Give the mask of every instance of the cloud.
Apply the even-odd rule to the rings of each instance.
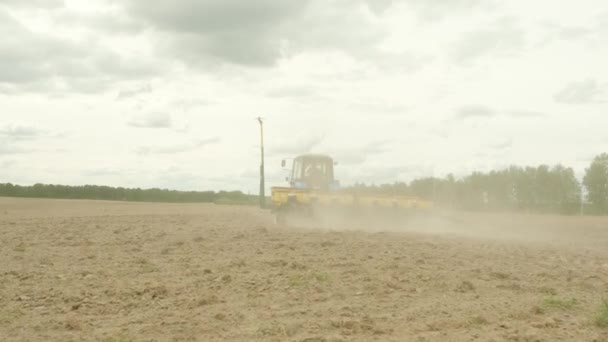
[[[24,154],[36,152],[36,150],[23,148],[10,143],[4,140],[0,140],[0,155],[5,155]]]
[[[559,27],[558,31],[558,35],[560,39],[567,40],[572,40],[577,39],[588,36],[588,35],[593,33],[594,31],[593,29],[582,27]]]
[[[507,19],[503,19],[487,28],[481,29],[465,33],[457,44],[453,47],[451,55],[454,61],[463,65],[471,65],[480,58],[490,55],[494,56],[499,55],[506,55],[520,51],[525,47],[526,41],[525,31],[515,25],[514,21]]]
[[[483,8],[492,7],[489,3],[481,0],[439,0],[435,1],[423,0],[404,0],[400,1],[392,0],[363,0],[364,4],[375,14],[379,16],[391,9],[395,5],[404,5],[417,14],[420,18],[422,22],[433,22],[442,19],[447,16],[456,13],[465,13],[470,12],[476,8]]]
[[[215,101],[207,100],[208,99],[192,98],[182,98],[184,99],[179,99],[172,102],[173,107],[178,107],[182,109],[183,111],[187,111],[193,108],[201,107],[205,107],[215,103]]]
[[[240,173],[238,176],[242,178],[259,178],[260,176],[260,169],[258,168],[250,168]],[[281,176],[283,173],[284,172],[281,172]]]
[[[589,20],[583,25],[573,25],[558,23],[551,21],[544,24],[544,28],[548,29],[547,35],[543,41],[542,40],[540,45],[550,43],[559,43],[565,41],[573,41],[580,40],[592,37],[596,34],[599,38],[602,33],[603,26],[601,16],[598,16],[598,20]]]
[[[146,59],[128,59],[102,46],[95,39],[81,42],[58,38],[47,33],[34,32],[25,27],[9,13],[0,7],[0,30],[3,34],[0,44],[0,92],[8,93],[23,92],[50,92],[54,91],[92,93],[103,91],[118,81],[139,79],[159,70]]]
[[[234,0],[180,0],[156,3],[152,7],[147,0],[105,1],[103,8],[93,12],[75,11],[63,6],[63,1],[23,1],[11,0],[3,2],[6,8],[23,8],[31,11],[42,9],[52,25],[64,30],[85,33],[76,35],[79,39],[65,39],[53,35],[53,30],[44,33],[31,31],[0,6],[0,30],[4,33],[0,44],[0,93],[39,92],[62,92],[97,93],[111,89],[121,81],[135,81],[162,74],[172,60],[179,60],[188,67],[218,70],[217,66],[232,65],[248,67],[271,67],[281,60],[306,51],[340,52],[381,65],[395,65],[416,70],[426,63],[427,58],[419,59],[408,54],[392,55],[377,48],[388,32],[376,17],[392,6],[392,0],[309,0],[295,1],[273,0],[248,1]],[[132,49],[115,50],[108,47],[108,38],[123,37],[148,45],[153,50],[154,56],[138,53],[137,58],[128,54]],[[269,95],[275,97],[298,97],[298,89],[273,90]],[[120,100],[136,94],[129,89],[118,94]]]
[[[149,1],[141,0],[128,0],[127,11],[134,18],[142,20],[146,25],[162,35],[164,39],[164,50],[173,52],[175,57],[193,63],[202,59],[208,62],[218,61],[251,66],[270,66],[280,56],[281,40],[281,27],[302,11],[308,1],[263,0],[254,2],[234,0],[177,0],[169,2],[160,2],[151,7]]]
[[[132,175],[133,171],[128,171],[120,169],[112,168],[97,168],[93,169],[90,169],[83,171],[82,175],[90,177],[109,176],[115,176],[127,174],[128,173]]]
[[[481,0],[441,0],[437,1],[419,0],[405,0],[406,4],[411,8],[415,10],[422,19],[428,21],[434,21],[442,19],[447,16],[452,15],[455,13],[465,13],[469,12],[475,8],[479,7],[483,4],[487,6],[487,2],[485,3]]]
[[[371,101],[357,101],[350,104],[349,103],[349,107],[355,110],[365,113],[373,113],[376,115],[395,115],[400,116],[411,111],[411,107],[409,106],[399,104],[392,101],[385,102]]]
[[[326,1],[316,0],[310,2],[297,20],[292,21],[290,26],[286,28],[288,47],[287,52],[291,54],[305,50],[310,51],[339,51],[360,59],[368,59],[375,60],[380,53],[375,47],[387,35],[387,31],[377,23],[376,18],[367,11],[366,1]]]
[[[554,100],[559,103],[570,104],[584,104],[593,103],[599,101],[598,96],[602,95],[604,91],[597,81],[592,79],[576,82],[572,82],[568,84],[554,95]]]
[[[382,14],[392,6],[394,2],[394,0],[366,0],[365,2],[368,8],[373,12],[378,15]]]
[[[16,164],[16,161],[14,160],[4,160],[0,161],[0,169],[4,169],[14,165]],[[1,156],[1,152],[0,154]]]
[[[132,117],[131,120],[127,122],[129,126],[139,128],[171,128],[172,124],[171,115],[164,113],[151,113]]]
[[[0,129],[0,136],[3,136],[13,140],[24,139],[30,139],[38,137],[46,134],[46,132],[37,128],[32,126],[22,125],[9,124]]]
[[[71,29],[85,29],[94,32],[109,33],[115,35],[125,34],[132,35],[142,33],[145,27],[140,21],[134,20],[125,13],[124,9],[117,7],[113,7],[91,12],[84,12],[80,11],[76,12],[67,10],[55,10],[50,13],[55,22],[59,22],[63,25]]]
[[[322,143],[325,136],[319,135],[317,136],[301,137],[292,142],[285,143],[271,150],[271,154],[280,155],[297,155],[305,153],[310,153],[316,147]]]
[[[162,154],[176,154],[194,150],[206,146],[218,143],[221,141],[218,137],[202,140],[196,141],[192,143],[181,144],[177,145],[161,146],[143,146],[136,149],[136,153],[141,155]]]
[[[312,96],[316,94],[315,90],[309,86],[299,86],[289,86],[279,87],[272,89],[266,93],[267,96],[277,98],[297,98],[308,97]]]
[[[36,8],[43,8],[50,9],[62,7],[64,6],[64,0],[30,0],[26,1],[20,0],[0,0],[0,6],[12,7],[13,8],[17,7]]]
[[[508,139],[506,140],[489,145],[490,148],[496,150],[504,150],[509,148],[512,147],[513,143],[513,141],[512,139]]]
[[[121,90],[118,94],[117,97],[118,100],[122,100],[131,98],[136,97],[139,95],[148,93],[152,92],[152,88],[150,84],[146,84],[135,88]]]
[[[598,22],[598,26],[599,28],[604,30],[608,30],[608,11],[604,12],[597,16]]]
[[[381,52],[375,52],[369,53],[365,56],[378,66],[393,72],[412,72],[417,71],[434,62],[438,59],[437,57],[427,53],[406,51],[395,53]]]
[[[456,110],[455,119],[462,120],[473,118],[483,118],[492,117],[497,114],[490,108],[482,105],[468,105],[460,107]]]
[[[453,15],[455,13],[466,13],[471,11],[476,8],[488,7],[488,2],[484,2],[481,0],[439,0],[435,1],[423,0],[405,0],[401,1],[391,0],[366,0],[365,2],[368,8],[377,15],[382,15],[394,5],[405,5],[419,16],[422,22],[432,22],[440,20],[449,15]]]
[[[143,22],[146,27],[157,35],[159,51],[184,62],[190,66],[214,67],[223,64],[228,64],[251,67],[271,67],[280,59],[303,50],[320,49],[335,51],[339,50],[355,55],[372,49],[375,44],[384,34],[380,26],[375,23],[369,12],[365,10],[367,2],[363,0],[345,1],[306,0],[298,1],[270,0],[249,1],[233,0],[179,0],[163,3],[156,3],[153,7],[146,0],[128,0],[126,6],[127,13],[135,20]]]
[[[545,114],[541,112],[524,110],[515,110],[505,113],[509,116],[519,118],[527,118],[540,117],[545,116]]]
[[[339,164],[344,165],[356,165],[365,163],[369,158],[390,151],[390,142],[382,140],[383,141],[374,141],[358,147],[357,148],[339,149],[335,152],[335,159]]]

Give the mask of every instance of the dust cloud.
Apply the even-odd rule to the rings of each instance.
[[[286,223],[292,227],[333,231],[390,232],[412,233],[447,237],[509,242],[514,243],[530,243],[541,245],[581,248],[595,247],[602,248],[608,245],[606,235],[607,221],[601,217],[589,217],[509,213],[489,213],[437,210],[432,210],[421,212],[403,212],[399,213],[383,210],[368,210],[351,211],[317,208],[312,215],[306,216],[301,215],[290,218]]]

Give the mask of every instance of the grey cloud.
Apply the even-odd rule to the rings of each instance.
[[[311,1],[299,19],[286,29],[289,46],[288,52],[294,53],[303,50],[314,50],[318,49],[335,51],[339,50],[344,51],[356,57],[366,59],[375,59],[379,53],[375,48],[375,44],[381,40],[386,34],[385,30],[371,21],[369,17],[356,10],[358,3],[335,1]]]
[[[141,20],[160,37],[159,49],[164,52],[191,65],[197,65],[207,67],[225,63],[238,65],[266,67],[274,65],[280,58],[306,49],[323,49],[340,50],[364,56],[385,33],[358,10],[364,0],[349,2],[338,0],[331,1],[313,0],[294,1],[274,0],[249,1],[231,0],[181,0],[157,4],[150,6],[148,1],[140,0],[129,0],[126,7],[129,14],[137,20]]]
[[[424,21],[431,22],[443,19],[444,17],[458,13],[466,13],[476,8],[493,8],[492,4],[488,1],[476,0],[437,0],[433,1],[425,0],[405,0],[401,1],[391,0],[364,0],[369,9],[377,15],[381,15],[389,9],[395,4],[404,4],[413,11]]]
[[[180,133],[186,133],[190,130],[190,126],[189,123],[186,122],[178,126],[176,126],[173,128],[175,132]]]
[[[350,147],[343,147],[331,148],[326,152],[331,155],[336,163],[340,165],[357,165],[362,164],[374,153],[369,151],[370,147],[372,149],[378,146],[374,142],[366,144]]]
[[[468,105],[464,105],[454,109],[454,113],[439,122],[439,125],[431,129],[431,133],[441,138],[445,139],[451,136],[454,131],[461,123],[466,122],[475,125],[484,124],[479,120],[483,119],[487,119],[500,116],[511,116],[511,117],[528,115],[528,113],[521,111],[498,111],[484,105],[476,104],[472,104]]]
[[[0,83],[26,83],[51,76],[50,66],[44,60],[51,55],[55,55],[59,57],[65,57],[63,53],[69,53],[72,47],[59,41],[55,40],[45,39],[35,34],[28,31],[23,27],[7,13],[0,9],[0,28],[3,33],[3,38],[0,42]]]
[[[508,139],[506,140],[489,145],[490,148],[496,150],[504,150],[509,148],[512,147],[513,143],[513,141],[512,139]]]
[[[408,6],[416,11],[421,18],[427,21],[434,21],[442,19],[446,16],[456,13],[466,13],[471,11],[472,9],[483,6],[488,6],[490,2],[484,2],[481,0],[438,0],[434,1],[422,0],[407,0],[405,2]]]
[[[525,119],[542,117],[546,115],[544,113],[532,110],[495,110],[489,107],[482,105],[467,105],[457,108],[454,117],[455,120],[464,120],[470,118],[482,118],[486,117],[487,118],[497,116],[501,116],[511,118]]]
[[[487,152],[478,152],[473,155],[478,160],[499,160],[503,159],[508,158],[509,154],[509,147],[503,148],[493,148],[489,146],[492,150]],[[471,171],[492,170],[503,169],[503,167],[493,168],[486,165],[480,164],[480,165],[472,168]],[[505,168],[509,167],[507,165]]]
[[[337,152],[335,156],[335,160],[341,165],[356,165],[363,164],[368,158],[368,156],[360,153],[358,153],[355,151],[344,151],[340,152]]]
[[[325,136],[309,136],[311,137],[296,138],[295,142],[291,142],[283,144],[271,150],[271,154],[276,155],[295,155],[312,152],[313,149],[323,142]]]
[[[72,92],[98,92],[104,90],[115,82],[122,80],[132,80],[142,78],[156,71],[156,66],[144,60],[128,60],[98,45],[93,41],[86,42],[79,44],[66,40],[59,39],[50,35],[30,31],[23,26],[8,13],[0,8],[0,29],[3,33],[3,37],[0,41],[0,91],[8,93],[23,92],[65,91]]]
[[[220,139],[216,137],[203,140],[196,141],[192,143],[188,143],[176,145],[166,146],[143,146],[136,149],[136,153],[141,155],[162,154],[176,154],[194,150],[206,146],[218,143],[220,142]]]
[[[37,151],[33,149],[29,149],[14,145],[5,140],[0,140],[0,155],[5,155],[24,154],[36,152]]]
[[[56,10],[52,12],[53,19],[61,24],[71,28],[83,28],[94,31],[100,31],[115,34],[136,34],[142,32],[145,27],[142,22],[135,20],[127,15],[123,9],[115,9],[108,11],[98,11],[91,13],[74,12],[64,9],[62,10]]]
[[[372,60],[377,64],[405,65],[415,70],[425,63],[407,56],[389,56],[375,47],[386,34],[383,28],[361,9],[364,3],[377,14],[391,6],[392,0],[356,0],[348,2],[341,0],[305,0],[301,1],[263,0],[254,2],[237,0],[180,0],[156,3],[152,6],[148,0],[107,0],[116,5],[114,10],[93,14],[72,13],[67,9],[51,11],[53,20],[67,28],[74,27],[98,33],[104,31],[114,34],[144,32],[150,35],[159,56],[174,58],[192,67],[214,68],[224,64],[260,67],[271,67],[282,58],[304,51],[319,49],[345,52],[359,58]],[[132,80],[163,72],[159,62],[133,61],[95,46],[93,41],[79,45],[41,34],[28,32],[10,17],[11,26],[16,31],[14,43],[0,42],[0,51],[11,51],[12,55],[3,55],[0,62],[0,92],[33,91],[55,88],[92,93],[109,89],[117,80],[126,79]],[[14,6],[18,1],[9,1],[9,5]],[[17,59],[15,52],[25,57]]]
[[[554,95],[554,100],[559,103],[572,104],[585,104],[599,101],[598,97],[603,94],[604,91],[597,81],[592,79],[588,79],[580,82],[572,82],[568,84]]]
[[[172,124],[171,116],[165,113],[148,113],[150,114],[141,115],[133,117],[128,123],[129,126],[139,128],[171,128]]]
[[[209,106],[215,102],[209,100],[196,98],[188,98],[186,99],[180,99],[172,102],[175,107],[179,107],[183,110],[185,111],[189,110],[193,108]]]
[[[526,118],[541,117],[545,115],[544,113],[535,111],[521,110],[517,110],[508,112],[506,114],[512,117],[522,118]]]
[[[456,119],[461,120],[472,118],[482,118],[495,116],[497,114],[490,108],[485,106],[479,105],[466,105],[468,106],[463,106],[457,109],[455,116]]]
[[[256,169],[248,169],[244,171],[239,174],[239,177],[244,178],[259,178],[260,176],[260,169],[258,168],[254,168]]]
[[[0,168],[3,169],[7,168],[16,164],[16,161],[14,160],[4,160],[0,161]],[[0,151],[0,155],[2,154]]]
[[[225,63],[256,67],[267,67],[272,66],[279,57],[280,43],[269,38],[263,37],[252,38],[249,33],[243,32],[227,32],[203,36],[189,33],[170,36],[161,45],[164,51],[167,51],[175,57],[185,62],[190,66],[213,67]]]
[[[390,150],[390,141],[374,141],[369,143],[358,148],[341,150],[336,151],[335,154],[336,161],[344,165],[355,165],[362,164],[368,160],[369,158],[386,152]]]
[[[452,127],[448,126],[449,122],[445,122],[445,123],[433,128],[431,131],[431,133],[443,139],[447,139],[450,135],[452,130]]]
[[[487,55],[496,55],[507,54],[519,51],[525,47],[526,42],[525,31],[517,27],[513,21],[509,19],[503,19],[486,29],[482,29],[465,33],[460,41],[453,47],[452,56],[456,62],[467,65],[472,63],[478,59]]]
[[[94,177],[103,176],[112,176],[128,174],[132,174],[134,172],[120,169],[112,168],[97,168],[93,169],[85,170],[83,173],[84,176]]]
[[[294,98],[309,97],[316,94],[315,90],[311,87],[307,86],[299,86],[288,86],[280,87],[272,89],[265,94],[268,96],[278,98]]]
[[[560,27],[559,30],[559,36],[561,39],[568,40],[581,38],[593,33],[593,30],[588,28],[582,27]]]
[[[540,43],[543,44],[551,43],[555,41],[574,41],[578,40],[593,39],[594,45],[598,42],[603,42],[608,36],[608,12],[597,14],[595,20],[589,20],[584,24],[576,26],[568,26],[560,23],[550,22],[545,23],[545,27],[548,31],[547,37]]]
[[[28,1],[20,0],[0,0],[0,6],[13,7],[18,7],[41,8],[56,8],[64,6],[64,0],[26,0]]]
[[[280,55],[283,26],[300,14],[309,1],[264,0],[252,2],[245,2],[237,0],[181,0],[157,3],[153,7],[145,0],[129,0],[126,8],[133,17],[144,20],[151,28],[165,34],[166,40],[165,48],[172,48],[175,56],[190,63],[199,61],[208,62],[228,62],[236,64],[265,66],[273,64]]]
[[[29,139],[38,137],[42,135],[46,134],[46,132],[37,128],[32,126],[10,124],[0,128],[0,136],[6,137],[10,139]]]
[[[273,0],[261,0],[254,2],[246,2],[239,0],[177,0],[169,2],[163,2],[150,6],[149,1],[137,0],[127,1],[130,13],[141,17],[158,28],[178,32],[202,33],[207,32],[259,31],[260,27],[271,29],[279,22],[286,20],[289,16],[299,12],[309,1],[300,1],[296,2]]]
[[[144,94],[152,92],[152,88],[150,84],[146,84],[139,87],[128,89],[121,90],[118,94],[117,97],[118,100],[122,100],[132,98],[142,94]]]
[[[386,102],[361,101],[363,102],[356,102],[349,105],[351,108],[367,113],[377,115],[402,115],[408,112],[412,109],[408,106]]]
[[[360,149],[363,153],[367,153],[378,154],[383,153],[389,150],[390,141],[386,140],[381,140],[379,141],[375,141],[371,142]]]
[[[394,2],[394,0],[366,0],[365,2],[369,9],[373,12],[378,15],[382,14],[392,6]]]
[[[583,39],[587,38],[597,32],[596,27],[569,26],[565,26],[559,23],[549,22],[544,23],[544,28],[547,30],[546,35],[538,44],[539,46],[543,46],[543,45],[561,41],[571,41]]]
[[[118,77],[122,80],[138,80],[154,74],[162,73],[158,65],[151,61],[139,58],[135,59],[125,59],[110,51],[97,46],[93,46],[95,58],[91,58],[90,62],[94,63],[95,70],[105,77],[110,76]]]
[[[598,20],[600,28],[607,29],[608,29],[608,12],[601,13],[603,14],[598,15]]]
[[[437,60],[438,57],[427,54],[418,54],[407,51],[400,53],[388,53],[384,52],[380,53],[374,52],[367,55],[371,59],[379,66],[392,71],[413,72],[421,69]]]

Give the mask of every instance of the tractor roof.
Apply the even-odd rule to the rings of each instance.
[[[296,159],[315,159],[320,160],[318,159],[332,160],[332,159],[329,155],[319,154],[304,154],[296,157]]]

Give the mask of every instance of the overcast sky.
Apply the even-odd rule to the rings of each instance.
[[[258,191],[259,129],[255,116],[265,117],[268,185],[285,184],[279,160],[307,152],[330,153],[339,161],[337,175],[343,183],[408,181],[419,176],[463,175],[469,172],[517,165],[563,164],[574,168],[580,177],[593,155],[608,151],[608,3],[604,0],[555,1],[413,0],[166,0],[0,0],[0,181],[17,183],[100,184],[113,186]]]

